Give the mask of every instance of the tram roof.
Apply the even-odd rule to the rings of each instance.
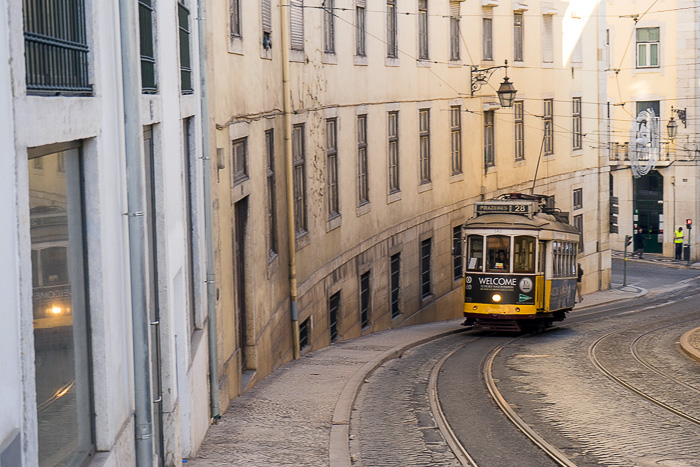
[[[544,230],[561,232],[563,233],[579,235],[578,230],[570,224],[559,222],[552,214],[538,213],[534,214],[531,218],[523,215],[515,214],[502,214],[484,214],[468,219],[464,224],[464,228],[473,229],[509,229],[514,230],[518,229],[531,230]]]

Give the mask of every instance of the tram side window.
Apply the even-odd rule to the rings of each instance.
[[[481,271],[483,263],[483,237],[476,235],[470,235],[468,238],[468,247],[467,266],[467,270],[472,271]]]
[[[516,273],[535,273],[535,238],[527,236],[515,237],[514,244],[514,260],[513,271]]]
[[[487,236],[487,270],[490,272],[506,272],[510,271],[510,237],[498,235]]]
[[[553,277],[560,277],[560,249],[559,242],[553,242],[552,250],[553,254]]]

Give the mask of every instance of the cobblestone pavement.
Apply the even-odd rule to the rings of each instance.
[[[368,375],[382,364],[400,355],[404,351],[429,340],[461,330],[460,319],[390,330],[335,344],[304,356],[283,366],[250,390],[234,400],[217,425],[211,426],[196,457],[186,460],[192,466],[297,466],[332,466],[351,466],[349,440],[350,415],[355,398]],[[645,291],[636,287],[598,292],[584,296],[584,301],[573,310],[639,296]],[[700,329],[686,341],[697,346],[696,350],[700,356]],[[597,406],[603,401],[594,401]]]

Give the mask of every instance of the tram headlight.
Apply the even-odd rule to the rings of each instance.
[[[62,309],[60,306],[54,306],[50,308],[50,310],[51,314],[56,315],[57,315],[61,314],[63,310]]]
[[[492,296],[492,300],[495,302],[500,302],[502,298],[503,297],[499,294],[495,294]]]

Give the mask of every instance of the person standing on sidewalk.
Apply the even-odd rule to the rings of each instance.
[[[684,236],[682,227],[679,227],[675,232],[675,258],[677,261],[681,261],[683,242]]]
[[[583,301],[583,298],[581,294],[582,280],[582,279],[584,272],[580,263],[578,263],[577,268],[577,281],[576,283],[577,303]]]

